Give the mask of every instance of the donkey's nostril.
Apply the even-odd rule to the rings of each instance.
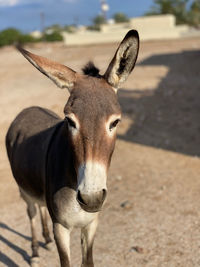
[[[78,190],[77,199],[79,202],[80,203],[85,204],[83,205],[87,205],[84,201],[81,195],[80,190]]]
[[[78,189],[77,196],[77,200],[82,208],[87,211],[92,212],[96,212],[100,210],[102,206],[107,194],[107,190],[105,189],[103,189],[103,190],[87,194],[83,193],[79,190]]]
[[[107,190],[105,189],[102,190],[103,194],[102,197],[102,201],[103,203],[107,195]]]

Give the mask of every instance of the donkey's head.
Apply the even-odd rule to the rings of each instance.
[[[117,125],[121,118],[121,112],[116,93],[117,89],[121,83],[125,81],[133,69],[137,58],[139,47],[139,39],[137,31],[131,29],[127,34],[119,46],[114,57],[108,67],[104,75],[99,75],[98,70],[91,64],[84,68],[84,74],[79,74],[65,66],[33,54],[19,47],[20,52],[39,70],[53,81],[59,88],[66,88],[70,91],[70,96],[64,108],[65,122],[67,125],[67,135],[70,140],[71,148],[73,153],[74,167],[77,174],[77,200],[82,208],[89,212],[96,212],[100,209],[105,199],[107,190],[106,183],[108,169],[115,144]]]

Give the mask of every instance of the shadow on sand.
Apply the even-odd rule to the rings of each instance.
[[[200,51],[190,50],[192,51],[184,51],[180,53],[162,54],[149,57],[139,64],[139,66],[158,66],[160,65],[168,67],[168,72],[165,78],[163,78],[156,89],[154,88],[146,90],[119,90],[119,98],[123,113],[131,119],[132,123],[126,133],[118,136],[121,139],[158,148],[174,151],[188,155],[195,156],[200,156],[200,69]],[[145,78],[145,70],[144,72],[144,80]]]
[[[163,78],[158,87],[146,90],[123,90],[119,91],[119,98],[123,113],[131,119],[132,123],[126,133],[117,137],[127,141],[154,147],[174,151],[188,155],[195,156],[200,156],[200,51],[191,50],[178,53],[152,56],[140,63],[140,66],[157,66],[162,65],[167,66],[169,70],[167,76]],[[22,256],[26,262],[29,262],[30,258],[26,251],[20,248],[1,235],[0,236],[0,242],[2,242]],[[4,223],[0,223],[0,228],[7,230],[28,241],[32,241],[30,237],[16,231],[11,228]],[[2,252],[0,252],[0,261],[7,266],[18,266],[15,262]],[[44,247],[44,243],[40,242],[40,246]],[[144,78],[145,80],[145,71]]]
[[[30,257],[25,250],[14,244],[6,238],[0,234],[0,244],[1,242],[5,244],[16,252],[21,255],[25,262],[30,263]],[[0,222],[0,228],[7,230],[24,239],[30,242],[31,242],[31,237],[25,235],[13,229],[4,223]],[[1,251],[0,252],[0,264],[1,262],[7,266],[11,267],[19,266],[12,260],[14,259],[9,258],[6,254]],[[39,242],[39,245],[44,248],[45,248],[45,243],[41,242]]]
[[[7,239],[1,235],[0,236],[0,242],[2,242],[12,249],[16,252],[20,254],[26,262],[30,263],[30,257],[25,250],[24,250],[18,246],[14,244]],[[19,266],[16,263],[5,254],[4,255],[1,251],[0,256],[0,262],[1,262],[8,266]],[[9,264],[12,263],[12,265]]]

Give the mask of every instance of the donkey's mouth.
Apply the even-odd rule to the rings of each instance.
[[[98,194],[94,194],[91,196],[83,194],[81,194],[80,190],[78,190],[77,195],[77,200],[82,209],[86,211],[87,212],[93,213],[98,212],[101,210],[103,204],[107,194],[105,189],[103,189],[100,195],[99,191]]]

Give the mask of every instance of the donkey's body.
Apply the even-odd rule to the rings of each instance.
[[[55,221],[59,221],[63,225],[70,229],[74,227],[83,227],[87,225],[96,217],[96,213],[88,213],[81,208],[76,199],[76,193],[77,181],[75,172],[73,166],[73,159],[70,148],[69,140],[66,133],[67,131],[66,122],[64,121],[51,111],[40,107],[30,107],[22,111],[16,118],[11,125],[7,135],[6,142],[9,159],[12,164],[12,172],[19,186],[22,197],[30,196],[35,202],[41,206],[46,206],[47,199],[49,210]],[[58,203],[62,200],[62,205],[57,209],[58,204],[55,198],[60,195]],[[46,194],[49,196],[46,199]]]
[[[53,135],[56,129],[61,123],[61,119],[57,115],[53,113],[48,110],[38,107],[29,107],[31,108],[24,109],[16,118],[11,125],[8,131],[6,139],[6,143],[9,159],[11,163],[12,169],[13,174],[20,188],[45,205],[45,169],[47,157],[47,153],[50,142]]]
[[[111,87],[115,87],[126,78],[133,68],[137,57],[139,39],[136,31],[130,31],[121,44],[109,66],[104,76],[89,77],[85,75],[79,75],[67,67],[30,53],[26,50],[20,49],[23,55],[37,68],[56,83],[60,88],[67,87],[70,91],[71,95],[64,109],[65,116],[64,120],[51,111],[38,107],[32,107],[24,110],[18,115],[9,128],[6,139],[7,150],[13,174],[18,184],[21,194],[27,205],[27,209],[31,224],[32,236],[32,266],[38,266],[38,246],[35,228],[35,219],[36,211],[35,204],[39,204],[43,228],[43,233],[47,246],[51,241],[47,225],[46,216],[44,207],[47,206],[53,223],[54,234],[60,258],[61,266],[70,267],[70,257],[69,242],[71,230],[75,227],[81,227],[82,261],[82,267],[93,266],[92,247],[98,220],[98,215],[106,196],[106,185],[107,173],[115,143],[116,133],[116,127],[121,115],[120,107],[116,95],[116,91]]]

